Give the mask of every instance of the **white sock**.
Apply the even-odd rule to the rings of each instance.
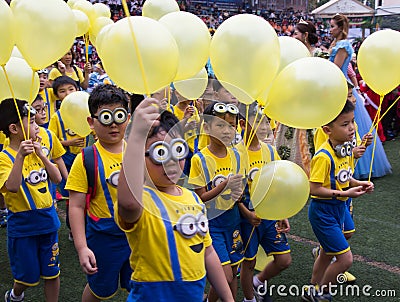
[[[256,300],[254,296],[252,299],[248,299],[244,298],[243,301],[244,302],[256,302]]]
[[[260,286],[264,285],[264,283],[259,280],[256,274],[255,276],[254,274],[253,279],[253,285],[256,289],[257,288]]]
[[[22,300],[24,297],[24,292],[21,292],[23,293],[19,296],[15,295],[14,290],[13,288],[11,291],[11,295],[13,299],[18,301],[22,301]]]

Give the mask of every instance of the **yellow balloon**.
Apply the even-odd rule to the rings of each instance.
[[[39,91],[39,87],[40,83],[38,74],[32,70],[32,69],[24,59],[16,57],[11,57],[5,66],[6,72],[9,78],[15,97],[15,98],[28,101],[30,104],[34,100],[37,95]],[[3,70],[1,68],[0,73],[0,101],[4,100],[4,99],[13,97]],[[33,78],[33,87],[32,84],[32,76]]]
[[[45,68],[55,62],[67,52],[73,44],[77,30],[74,15],[69,6],[62,0],[19,0],[12,8],[15,21],[15,37],[16,45],[27,62],[33,69],[37,70]]]
[[[14,45],[11,55],[11,57],[17,57],[23,59],[24,59],[18,48],[15,46]]]
[[[259,271],[261,271],[265,268],[268,263],[273,261],[274,259],[275,258],[271,255],[272,256],[267,256],[264,250],[261,245],[259,245],[258,250],[256,257],[257,261],[256,262],[255,269]]]
[[[154,19],[154,20],[158,20],[163,16],[169,13],[173,12],[177,12],[180,10],[178,5],[176,1],[174,0],[147,0],[143,5],[142,12],[142,16],[148,17]]]
[[[394,90],[400,83],[400,32],[388,29],[376,32],[366,38],[361,45],[358,54],[357,63],[361,76],[366,83],[373,91],[382,96]]]
[[[106,4],[100,3],[96,3],[94,4],[93,5],[93,19],[90,21],[94,20],[93,21],[97,18],[102,17],[111,18],[111,13],[110,9]]]
[[[95,45],[98,55],[99,53],[100,58],[102,57],[101,50],[101,43],[103,42],[104,38],[108,32],[112,27],[114,23],[112,23],[105,26],[101,29],[96,37],[90,36],[90,40],[91,40],[93,45]]]
[[[72,11],[74,14],[75,19],[77,26],[77,31],[76,35],[77,37],[82,36],[88,32],[90,24],[87,15],[83,12],[82,11],[73,9]]]
[[[175,88],[178,92],[180,94],[188,100],[192,100],[197,99],[202,96],[204,92],[207,87],[208,81],[208,75],[206,70],[204,66],[194,77],[188,79],[175,82],[174,81],[174,86]]]
[[[212,39],[210,49],[210,56],[211,62],[215,75],[219,80],[239,88],[248,94],[254,101],[261,93],[273,80],[279,67],[279,59],[280,55],[278,38],[275,31],[267,21],[260,17],[249,14],[239,14],[228,19],[221,24],[216,31]],[[240,100],[240,96],[236,97]]]
[[[6,64],[10,57],[15,43],[14,32],[15,25],[14,22],[14,18],[11,10],[8,4],[4,0],[0,0],[0,58],[0,65]]]
[[[88,1],[84,0],[80,0],[74,3],[73,9],[82,11],[82,12],[86,14],[90,21],[93,17],[94,15],[93,4]]]
[[[267,104],[268,100],[268,96],[272,86],[272,84],[268,86],[260,95],[257,99],[258,104],[262,105],[260,106],[265,106]]]
[[[91,24],[89,30],[90,38],[91,36],[92,40],[96,41],[97,36],[99,32],[100,32],[102,28],[110,24],[111,24],[115,23],[110,19],[106,17],[99,17],[92,23]]]
[[[88,103],[89,94],[83,91],[76,91],[66,96],[62,102],[61,101],[60,112],[61,116],[65,124],[67,124],[69,129],[76,133],[79,137],[85,137],[91,133],[91,130],[88,123],[87,124],[87,119],[90,115]]]
[[[255,209],[257,216],[263,219],[275,220],[279,220],[291,217],[298,213],[305,205],[309,196],[310,190],[308,178],[304,171],[299,166],[292,162],[285,160],[273,161],[264,166],[256,175],[251,186],[250,193],[250,197]]]
[[[175,39],[178,46],[180,56],[179,57],[179,61],[177,73],[174,80],[177,81],[189,78],[195,75],[207,62],[209,55],[209,49],[211,40],[211,36],[206,25],[200,18],[193,14],[186,12],[180,11],[170,13],[160,18],[159,22],[165,25]]]
[[[296,60],[301,58],[310,57],[311,55],[309,51],[305,45],[297,39],[290,37],[285,36],[281,36],[278,38],[280,46],[280,63],[278,73],[285,67]]]
[[[104,68],[113,81],[122,88],[130,92],[134,92],[140,94],[146,94],[155,92],[168,85],[172,82],[176,74],[179,56],[178,47],[174,39],[167,29],[160,23],[152,19],[140,16],[132,16],[134,17],[125,18],[118,21],[106,30],[102,38],[103,42],[98,45],[99,50]],[[144,70],[144,75],[141,69],[129,26],[129,22],[131,22]]]
[[[347,99],[347,82],[341,70],[333,63],[325,59],[314,57],[299,59],[290,64],[280,72],[272,84],[271,90],[268,95],[268,101],[265,106],[265,114],[269,117],[291,127],[307,129],[316,128],[331,122],[341,111]]]

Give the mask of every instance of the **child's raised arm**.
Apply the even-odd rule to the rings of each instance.
[[[22,169],[25,157],[30,154],[34,152],[34,146],[31,140],[25,140],[20,143],[19,149],[17,154],[12,168],[8,178],[5,184],[7,190],[13,193],[17,193],[21,185],[22,177],[21,178],[22,173]]]
[[[142,213],[142,198],[145,173],[145,145],[149,131],[152,126],[157,126],[160,113],[159,110],[159,101],[153,98],[146,98],[136,108],[132,122],[132,128],[127,142],[127,146],[119,179],[118,186],[118,213],[125,223],[132,224],[136,222],[140,217]],[[127,180],[129,178],[129,185]]]

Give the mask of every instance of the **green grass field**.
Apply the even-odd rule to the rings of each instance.
[[[385,148],[393,169],[393,174],[380,179],[374,180],[375,186],[374,194],[362,197],[354,201],[354,212],[357,231],[351,240],[351,245],[355,260],[353,266],[350,271],[357,276],[356,284],[360,290],[360,296],[338,296],[333,299],[338,302],[351,301],[400,301],[400,258],[398,254],[400,247],[400,223],[398,219],[399,207],[396,203],[399,199],[398,187],[400,179],[400,162],[399,158],[400,140],[385,143]],[[281,291],[288,294],[288,296],[278,296],[276,289],[273,296],[274,301],[301,301],[300,297],[290,296],[289,287],[294,291],[294,285],[300,287],[308,283],[311,276],[313,261],[311,254],[311,250],[316,240],[309,225],[306,206],[301,212],[291,219],[291,236],[289,240],[291,245],[293,261],[291,267],[270,282],[276,287],[281,286]],[[76,252],[72,243],[68,241],[68,233],[64,222],[60,230],[61,291],[59,301],[80,301],[81,294],[85,284],[85,277],[80,268]],[[12,281],[6,248],[6,229],[0,229],[0,295],[12,286]],[[43,288],[42,284],[26,291],[26,301],[38,302],[44,300]],[[125,301],[127,294],[121,291],[111,301]],[[389,290],[395,290],[396,297],[379,297],[374,293],[380,293],[394,296]],[[242,295],[240,290],[236,301],[242,301]],[[372,296],[362,296],[362,289]],[[59,208],[65,208],[62,203]],[[287,286],[285,291],[282,286]]]

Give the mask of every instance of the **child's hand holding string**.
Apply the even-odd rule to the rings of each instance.
[[[373,140],[373,136],[372,133],[368,133],[364,135],[362,139],[362,145],[365,145],[367,147],[372,144]]]
[[[30,154],[34,152],[35,151],[34,146],[32,140],[24,140],[26,141],[22,141],[20,144],[18,152],[19,153],[24,157],[25,157]]]
[[[158,126],[159,122],[160,112],[160,101],[154,98],[146,98],[137,106],[135,112],[134,110],[134,115],[133,120],[132,129],[131,133],[135,133],[141,135],[146,138],[151,127]]]

